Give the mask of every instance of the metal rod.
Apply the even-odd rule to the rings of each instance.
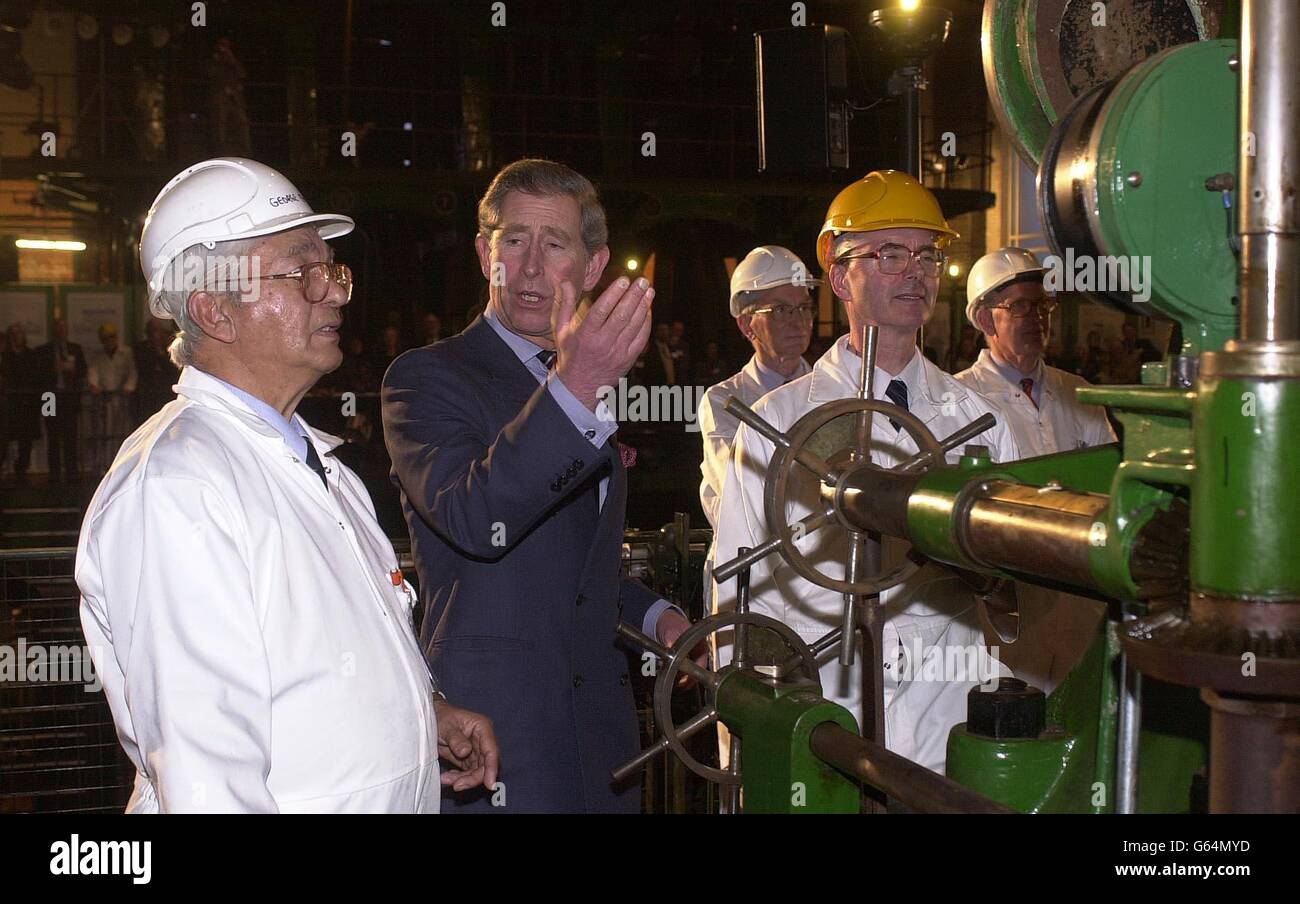
[[[744,624],[736,624],[735,631],[733,662],[739,670],[749,667],[748,656],[748,626]],[[736,610],[738,614],[745,614],[749,613],[750,568],[746,567],[737,574],[737,597]],[[738,547],[738,554],[742,557],[751,551],[751,547]]]
[[[1295,61],[1300,48],[1300,5],[1293,0],[1244,0],[1242,8],[1240,114],[1241,139],[1239,154],[1238,228],[1243,241],[1239,275],[1240,335],[1243,342],[1300,340],[1300,207],[1295,190],[1300,170],[1295,148],[1300,145],[1300,70]]]
[[[1012,814],[1016,811],[897,754],[834,723],[826,722],[813,729],[810,739],[810,748],[817,757],[846,775],[868,784],[917,811],[928,813]]]
[[[780,537],[773,537],[753,549],[748,553],[734,557],[721,565],[714,568],[712,573],[714,581],[720,585],[737,575],[741,570],[749,567],[781,547]],[[822,512],[814,513],[796,523],[804,527],[804,536],[826,525],[835,515],[830,509]]]
[[[1120,643],[1117,622],[1107,617],[1105,625],[1105,643],[1101,673],[1098,723],[1093,795],[1090,811],[1094,813],[1105,813],[1110,811],[1110,799],[1115,787],[1116,742],[1119,692],[1116,670],[1120,654]],[[1096,794],[1097,784],[1101,786],[1102,794],[1099,800]]]
[[[738,776],[741,768],[741,746],[739,737],[733,732],[729,732],[728,737],[729,748],[728,753],[728,772],[734,776]],[[742,796],[740,783],[729,784],[725,791],[724,812],[733,815],[739,815],[741,811]]]
[[[614,782],[621,782],[643,767],[660,754],[670,749],[670,744],[667,738],[661,738],[652,745],[644,749],[635,757],[613,770],[611,775]],[[675,729],[678,737],[684,741],[705,727],[717,721],[718,713],[716,709],[711,708],[698,714]]]
[[[1116,787],[1116,812],[1123,814],[1137,813],[1138,775],[1138,761],[1142,704],[1141,694],[1142,690],[1141,675],[1128,659],[1127,655],[1121,652],[1119,663],[1121,684],[1119,701],[1118,752]],[[1123,616],[1125,621],[1130,621],[1136,617],[1133,613],[1125,612]]]
[[[875,365],[877,353],[879,326],[864,323],[861,335],[860,343],[863,353],[859,379],[858,396],[860,400],[874,399]],[[868,461],[870,457],[870,442],[873,425],[873,411],[863,410],[857,414],[855,447],[852,456],[854,462]]]
[[[638,630],[620,621],[616,629],[618,634],[633,643],[655,654],[666,662],[674,656],[672,650]],[[680,660],[679,667],[680,671],[698,681],[703,685],[710,688],[716,688],[720,680],[716,674],[697,664],[686,655]]]
[[[883,747],[886,743],[886,731],[883,694],[883,629],[885,618],[884,611],[877,594],[859,603],[859,626],[862,636],[864,655],[861,682],[863,717],[863,735]],[[875,569],[879,572],[880,548],[879,542],[868,542],[868,557]]]
[[[855,634],[854,629],[857,622],[858,594],[846,593],[842,595],[843,603],[841,624],[840,647],[838,662],[845,669],[853,666],[855,658]],[[861,568],[861,560],[864,554],[862,534],[850,530],[848,552],[846,566],[846,581],[852,583],[859,579]]]
[[[838,645],[842,634],[842,628],[837,626],[829,630],[817,640],[809,645],[809,649],[814,659],[818,657],[827,650]],[[802,656],[795,652],[781,663],[779,677],[784,677],[790,674],[803,663]]]
[[[790,449],[790,442],[784,434],[768,423],[737,398],[731,397],[724,409],[781,449]],[[839,475],[827,462],[805,447],[795,453],[795,460],[825,483],[833,485]]]

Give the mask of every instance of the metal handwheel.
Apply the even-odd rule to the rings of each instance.
[[[620,781],[666,750],[671,750],[686,767],[706,780],[728,785],[740,783],[740,770],[726,771],[701,763],[687,749],[684,742],[702,729],[717,722],[716,691],[724,676],[742,667],[733,663],[716,672],[695,664],[689,652],[712,634],[733,627],[759,628],[773,631],[791,652],[779,664],[759,666],[756,671],[770,679],[782,680],[798,675],[800,680],[814,684],[820,693],[820,682],[814,654],[794,630],[778,620],[756,613],[733,612],[714,615],[697,622],[680,636],[672,649],[668,649],[625,623],[619,623],[618,632],[630,641],[658,655],[664,662],[657,675],[654,693],[654,710],[656,722],[661,728],[661,736],[654,744],[613,772],[614,781]],[[673,723],[671,711],[672,693],[678,677],[683,672],[699,681],[706,694],[705,708],[679,726]]]
[[[798,453],[806,447],[821,428],[838,418],[848,415],[883,415],[899,423],[915,442],[926,460],[942,460],[943,450],[940,443],[918,418],[896,405],[881,400],[852,398],[827,403],[802,416],[784,435],[787,445],[779,445],[769,465],[764,496],[766,520],[780,542],[779,552],[795,572],[808,581],[836,592],[866,596],[875,595],[906,580],[920,565],[907,556],[894,568],[873,576],[846,580],[833,577],[816,568],[798,548],[795,541],[796,533],[806,534],[833,522],[852,533],[853,529],[841,518],[836,508],[838,497],[822,511],[802,520],[802,529],[788,524],[785,516],[794,466],[801,463]],[[827,471],[817,474],[828,491],[842,486],[845,478],[863,472],[892,470],[870,463],[866,449],[860,446],[848,450],[849,462],[837,469],[829,465]],[[914,464],[906,470],[918,470]]]

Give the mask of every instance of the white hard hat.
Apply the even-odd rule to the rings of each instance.
[[[819,285],[820,280],[809,277],[807,268],[798,256],[784,247],[772,245],[755,247],[736,267],[730,280],[730,313],[735,318],[742,313],[745,293],[759,291],[785,285],[812,287]]]
[[[175,260],[190,246],[254,238],[308,225],[315,225],[324,240],[340,237],[352,231],[355,221],[340,214],[316,214],[296,187],[277,170],[253,160],[238,158],[213,158],[191,166],[173,178],[156,197],[148,213],[140,239],[140,264],[148,284],[150,310],[156,316],[175,319],[173,314],[161,303],[160,292],[168,288],[166,276]]]
[[[970,269],[967,281],[968,304],[966,308],[966,315],[969,322],[978,329],[974,316],[976,309],[989,293],[1025,275],[1033,273],[1043,274],[1045,269],[1032,252],[1024,248],[1012,246],[995,250],[981,257]]]

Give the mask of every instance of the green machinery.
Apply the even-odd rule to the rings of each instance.
[[[864,335],[867,365],[858,395],[813,409],[783,435],[734,399],[728,409],[775,444],[764,497],[771,540],[714,569],[715,581],[738,581],[738,612],[704,619],[669,651],[625,625],[620,631],[667,660],[655,692],[663,739],[617,773],[624,775],[662,750],[673,750],[701,775],[733,787],[742,784],[748,812],[858,812],[861,781],[912,810],[980,812],[1127,812],[1189,809],[1189,780],[1206,762],[1187,725],[1161,727],[1162,716],[1208,720],[1208,809],[1214,812],[1300,812],[1300,468],[1290,456],[1300,444],[1300,266],[1297,182],[1300,178],[1300,5],[1291,0],[1247,0],[1237,5],[1187,0],[1191,43],[1157,44],[1120,74],[1086,63],[1075,46],[1085,5],[1059,0],[988,0],[984,28],[985,73],[999,118],[1038,170],[1039,207],[1059,267],[1071,267],[1079,289],[1127,309],[1174,319],[1183,337],[1180,352],[1143,370],[1142,386],[1081,388],[1080,401],[1107,406],[1122,426],[1121,444],[995,464],[982,446],[968,446],[955,467],[945,457],[990,426],[982,420],[940,440],[907,412],[873,398],[874,334]],[[972,576],[1029,581],[1111,599],[1112,617],[1078,666],[1049,698],[1009,681],[971,695],[970,719],[949,734],[946,777],[891,754],[883,745],[878,594],[909,576],[915,555],[889,572],[874,571],[873,535],[906,538],[917,552]],[[845,595],[842,625],[811,646],[782,624],[746,611],[748,565],[774,553],[805,579]],[[818,694],[816,657],[838,645],[842,664],[851,664],[858,635],[869,664],[863,737],[850,715]],[[872,464],[865,450],[872,417],[898,420],[921,452],[892,470]],[[846,531],[849,551],[842,574],[823,574],[801,556],[794,536],[820,529]],[[719,720],[741,739],[725,772],[692,760],[680,741]],[[681,726],[668,721],[667,697],[681,672],[695,677],[708,692],[706,709]],[[735,663],[716,673],[698,667],[681,652],[723,628],[735,632]],[[786,504],[792,481],[816,479],[825,509],[787,525]],[[1134,291],[1136,268],[1145,268],[1147,291]],[[1112,17],[1135,4],[1110,3]],[[761,634],[767,653],[753,655]]]

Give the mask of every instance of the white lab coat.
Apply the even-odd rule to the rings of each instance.
[[[956,379],[984,396],[1006,420],[1025,458],[1115,442],[1116,438],[1103,407],[1078,403],[1075,398],[1075,388],[1090,385],[1079,376],[1044,365],[1040,406],[1035,406],[1018,385],[1013,385],[1001,374],[985,348],[971,367],[955,375]]]
[[[774,387],[765,386],[755,355],[734,375],[708,389],[700,405],[698,417],[703,444],[702,479],[700,490],[701,506],[712,528],[716,530],[718,502],[731,456],[732,446],[740,421],[725,410],[725,405],[733,396],[749,407]],[[791,379],[796,379],[810,371],[808,364],[801,359],[800,366]]]
[[[437,812],[439,781],[431,680],[410,624],[414,593],[396,577],[397,557],[375,519],[372,503],[359,477],[328,454],[340,440],[314,430],[310,439],[328,468],[329,491],[275,431],[215,379],[190,366],[175,387],[179,395],[126,440],[91,502],[80,534],[75,573],[82,596],[82,624],[124,748],[138,771],[128,812]]]
[[[888,614],[883,633],[886,744],[889,749],[938,772],[944,769],[948,731],[966,718],[966,695],[981,676],[968,674],[969,680],[937,680],[917,663],[911,680],[899,681],[900,665],[915,655],[947,657],[946,647],[960,647],[964,658],[984,647],[972,592],[961,579],[942,566],[927,564],[904,582],[881,595]],[[742,424],[737,437],[719,509],[716,561],[730,560],[741,546],[754,547],[771,535],[764,518],[764,476],[774,447],[765,439]],[[843,596],[803,580],[775,553],[751,568],[750,610],[784,621],[809,643],[840,623]],[[826,402],[855,396],[862,359],[848,348],[847,336],[840,338],[807,375],[765,395],[754,408],[778,429],[787,430],[800,416]],[[917,353],[900,376],[909,386],[909,408],[940,439],[992,410],[988,402]],[[838,647],[826,651],[819,660],[823,696],[846,707],[862,724],[861,654],[849,670],[838,665]],[[847,545],[844,531],[828,526],[806,536],[798,545],[808,558],[831,576],[843,577]],[[873,462],[893,465],[918,451],[908,434],[899,432],[882,416],[873,417]],[[1011,435],[1000,423],[969,442],[987,445],[995,460],[1015,459],[1019,452]],[[817,501],[815,480],[805,474],[787,512],[789,524],[823,506]],[[715,588],[714,612],[735,611],[735,580]],[[882,550],[886,567],[897,561],[907,544],[887,537]],[[731,661],[730,634],[718,636],[716,654],[720,665]],[[875,392],[882,399],[891,376],[877,368]]]
[[[1089,385],[1082,377],[1043,364],[1041,403],[1036,407],[1018,386],[1012,384],[1000,373],[988,349],[983,349],[973,366],[955,375],[957,380],[981,393],[1001,411],[1012,431],[1024,457],[1033,457],[1117,442],[1104,408],[1077,402],[1074,389]],[[1050,694],[1084,654],[1106,609],[1104,603],[1020,581],[1004,592],[1014,593],[1018,606],[1018,632],[1012,641],[996,638],[992,624],[987,626],[991,641],[999,644],[1001,661],[1018,677]]]

